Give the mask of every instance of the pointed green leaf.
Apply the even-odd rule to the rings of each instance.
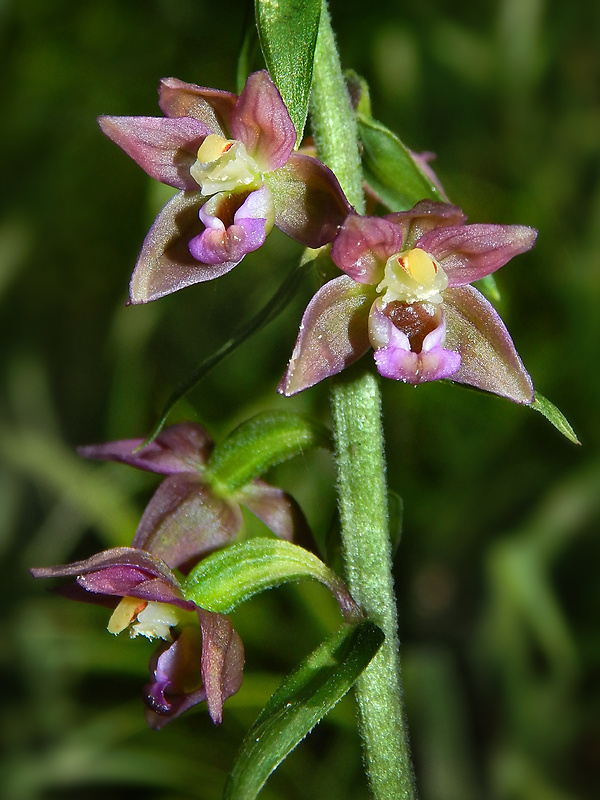
[[[540,413],[553,424],[556,429],[572,442],[576,444],[581,444],[569,422],[559,409],[555,406],[547,399],[537,392],[535,392],[534,402],[530,407]]]
[[[297,132],[297,146],[301,141],[308,112],[308,105],[312,78],[314,57],[321,10],[321,0],[256,0],[255,5],[256,20],[260,42],[267,67],[287,107]]]
[[[393,132],[375,120],[358,112],[357,117],[358,132],[363,145],[363,152],[362,156],[364,179],[369,186],[391,211],[401,211],[410,209],[419,201],[427,198],[440,201],[446,200],[445,195],[417,163],[408,149]]]
[[[310,551],[288,542],[261,537],[225,548],[203,559],[192,571],[183,584],[182,588],[185,598],[210,611],[228,613],[240,603],[260,592],[285,583],[311,578],[323,583],[334,595],[339,602],[342,612],[347,619],[357,618],[361,613],[341,579]]]
[[[207,470],[213,482],[225,492],[229,494],[246,485],[273,466],[285,460],[315,447],[330,448],[330,435],[327,429],[319,423],[295,413],[282,411],[261,413],[241,424],[220,444],[214,450],[207,464]]]
[[[226,785],[223,800],[254,800],[270,775],[285,758],[349,690],[376,653],[383,641],[383,633],[375,624],[367,620],[354,627],[344,626],[305,659],[296,671],[289,676],[271,698],[246,736]]]

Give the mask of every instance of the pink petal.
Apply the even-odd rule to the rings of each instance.
[[[191,117],[204,123],[212,133],[223,135],[228,139],[229,131],[229,120],[237,99],[236,95],[229,92],[207,88],[184,82],[176,78],[170,77],[161,80],[159,87],[159,105],[164,114],[169,118],[182,117]]]
[[[505,325],[492,305],[473,287],[465,286],[445,290],[443,304],[446,320],[446,346],[461,354],[461,364],[457,373],[452,376],[452,380],[470,385],[502,396],[522,404],[532,404],[534,397],[532,381],[524,367]]]
[[[324,379],[338,373],[361,357],[370,347],[368,332],[368,317],[370,308],[375,298],[373,292],[344,275],[325,284],[314,296],[304,312],[298,337],[286,372],[278,388],[279,393],[289,396],[310,387]]]
[[[231,138],[241,141],[250,155],[255,159],[262,170],[269,172],[279,168],[285,164],[293,150],[297,137],[294,125],[278,90],[266,70],[251,73],[231,115]]]
[[[532,248],[537,236],[537,230],[526,226],[516,225],[473,224],[460,226],[442,227],[425,234],[416,245],[435,258],[447,274],[450,287],[463,286],[486,276],[506,264],[511,258]]]
[[[382,280],[385,265],[389,257],[400,252],[403,240],[401,228],[384,218],[351,214],[346,219],[332,246],[331,255],[333,262],[355,281],[365,284],[377,285]]]
[[[102,116],[97,119],[101,130],[133,159],[152,177],[166,184],[182,189],[191,191],[198,190],[198,185],[190,174],[190,168],[196,159],[197,150],[211,130],[203,122],[187,117],[176,119],[167,119],[159,117],[133,117]]]
[[[197,215],[204,199],[197,193],[180,192],[168,202],[157,217],[145,240],[130,282],[130,300],[132,304],[146,303],[194,284],[220,277],[235,267],[239,261],[226,262],[215,265],[203,264],[194,259],[189,249],[189,244],[192,239],[202,233],[204,226]]]
[[[145,510],[132,543],[134,547],[146,550],[172,567],[187,572],[205,555],[229,542],[239,531],[242,521],[241,512],[238,505],[220,498],[197,476],[185,472],[165,478],[158,488]]]
[[[342,224],[352,209],[332,171],[314,158],[293,152],[286,164],[279,169],[266,175],[265,180],[272,190],[275,206],[275,224],[287,234],[307,247],[317,248],[333,240]]]

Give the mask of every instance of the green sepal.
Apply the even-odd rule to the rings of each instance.
[[[370,621],[366,620],[353,627],[345,626],[335,633],[306,658],[292,674],[288,676],[271,698],[244,739],[224,791],[224,800],[254,800],[270,775],[286,757],[349,690],[377,652],[384,639],[383,631]]]
[[[206,465],[207,472],[213,485],[225,493],[230,495],[250,482],[278,463],[316,447],[331,448],[329,431],[322,424],[292,412],[277,411],[261,413],[244,422],[231,432],[223,442],[216,446]]]
[[[309,98],[312,80],[314,57],[321,10],[321,0],[255,0],[255,13],[259,39],[267,67],[287,107],[297,132],[297,147],[300,144],[307,118]]]
[[[350,620],[360,618],[362,613],[352,598],[343,582],[329,567],[310,551],[286,541],[260,537],[227,547],[208,556],[193,569],[182,585],[184,597],[207,610],[215,612],[228,613],[241,603],[258,593],[285,583],[308,579],[314,579],[325,585],[337,599],[345,618]]]
[[[427,198],[439,201],[446,201],[445,196],[418,165],[408,149],[394,133],[373,118],[357,113],[356,117],[359,136],[363,146],[362,161],[365,182],[391,211],[402,211],[410,209],[419,201]]]
[[[546,398],[537,392],[535,392],[534,401],[530,406],[532,409],[537,411],[550,421],[553,426],[568,439],[575,444],[581,444],[569,422],[559,409]]]

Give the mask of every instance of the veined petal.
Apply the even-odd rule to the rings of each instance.
[[[237,495],[237,499],[248,508],[281,539],[304,545],[310,541],[309,527],[306,519],[298,503],[288,494],[278,487],[272,486],[259,479],[255,480],[243,488]]]
[[[369,311],[375,297],[371,288],[357,283],[344,274],[325,284],[314,296],[304,312],[298,337],[286,372],[278,388],[279,393],[289,396],[312,386],[325,378],[338,373],[361,357],[370,347],[367,327]]]
[[[427,233],[419,240],[417,246],[435,258],[447,274],[450,287],[464,286],[493,272],[507,263],[511,258],[532,248],[537,236],[537,230],[526,226],[518,225],[473,224],[438,228]]]
[[[189,242],[205,228],[199,218],[199,210],[204,200],[198,192],[180,192],[167,203],[157,217],[145,240],[130,282],[130,300],[131,304],[146,303],[194,284],[214,279],[223,275],[235,267],[238,261],[226,262],[215,265],[203,264],[194,259],[189,249]]]
[[[293,152],[285,165],[276,171],[266,175],[265,180],[272,190],[275,204],[275,224],[288,235],[307,247],[318,248],[334,239],[341,225],[352,210],[333,172],[327,167],[312,157]]]
[[[134,547],[147,550],[173,568],[186,572],[206,554],[228,543],[240,530],[242,519],[239,505],[219,497],[199,477],[186,473],[168,476],[156,490],[143,515],[132,543]]]
[[[199,86],[184,82],[176,78],[170,77],[161,80],[159,87],[159,105],[164,114],[169,118],[184,117],[191,117],[204,123],[212,133],[223,135],[228,138],[230,117],[238,98],[234,93]]]
[[[524,367],[505,325],[496,311],[480,292],[469,285],[445,290],[443,306],[446,318],[446,346],[460,354],[462,360],[458,370],[450,379],[497,394],[522,404],[531,404],[535,398],[531,379]]]
[[[83,457],[92,459],[118,461],[138,468],[165,475],[184,472],[190,472],[197,475],[207,460],[213,448],[213,442],[207,431],[200,425],[190,422],[184,422],[167,427],[151,442],[141,449],[144,438],[124,440],[96,445],[78,447],[78,453]]]
[[[212,130],[200,120],[184,117],[177,119],[169,119],[160,117],[122,116],[102,116],[97,119],[102,132],[118,145],[146,171],[148,175],[164,183],[177,188],[191,191],[197,190],[198,186],[190,174],[190,168],[196,159],[197,151],[204,139]]]
[[[335,264],[355,281],[365,284],[377,285],[383,277],[385,265],[389,257],[401,251],[403,240],[401,228],[384,218],[351,214],[346,219],[332,246],[331,257]]]
[[[446,203],[426,199],[419,202],[411,209],[407,211],[388,214],[385,218],[390,221],[400,226],[403,232],[405,249],[411,249],[428,232],[438,228],[444,228],[450,226],[463,226],[467,217],[459,207]]]
[[[293,150],[296,139],[296,130],[281,95],[267,72],[263,70],[250,75],[231,115],[230,125],[232,138],[241,141],[263,171],[269,172],[277,169],[285,164]]]

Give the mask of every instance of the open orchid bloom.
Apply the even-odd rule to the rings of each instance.
[[[537,235],[534,229],[520,225],[465,224],[466,217],[458,207],[424,199],[411,210],[380,217],[349,215],[334,242],[330,253],[333,261],[345,274],[326,283],[311,300],[303,316],[296,345],[278,391],[290,396],[344,369],[373,347],[377,369],[383,376],[413,384],[444,378],[492,392],[523,404],[533,403],[533,386],[505,326],[492,305],[470,283],[492,273],[516,255],[532,248]]]
[[[171,643],[160,649],[151,661],[151,682],[146,686],[145,699],[149,724],[155,728],[159,728],[191,707],[205,700],[213,723],[221,722],[224,701],[238,690],[241,684],[244,660],[243,646],[228,617],[218,613],[206,611],[184,597],[176,577],[165,563],[145,550],[132,547],[119,547],[104,551],[88,559],[70,564],[30,570],[36,578],[75,577],[75,584],[63,588],[60,592],[72,598],[115,607],[107,628],[115,635],[128,628],[132,637],[142,635],[150,639],[161,639]]]
[[[315,158],[295,152],[296,132],[284,102],[267,72],[263,70],[250,75],[240,96],[167,78],[160,82],[159,104],[166,117],[99,117],[100,128],[155,179],[181,190],[159,213],[144,243],[130,283],[130,303],[145,303],[193,284],[222,276],[238,264],[244,255],[259,248],[274,224],[306,246],[315,248],[331,241],[351,208],[332,172]]]
[[[126,440],[79,448],[78,453],[87,458],[118,461],[166,476],[151,499],[142,517],[132,543],[133,547],[149,551],[172,567],[187,572],[205,555],[229,543],[240,530],[242,523],[241,503],[245,505],[279,537],[290,541],[307,535],[308,526],[301,510],[293,498],[278,488],[257,479],[231,493],[225,492],[211,476],[207,463],[213,447],[212,439],[204,428],[195,423],[185,422],[165,428],[150,444],[143,446],[143,439]]]

